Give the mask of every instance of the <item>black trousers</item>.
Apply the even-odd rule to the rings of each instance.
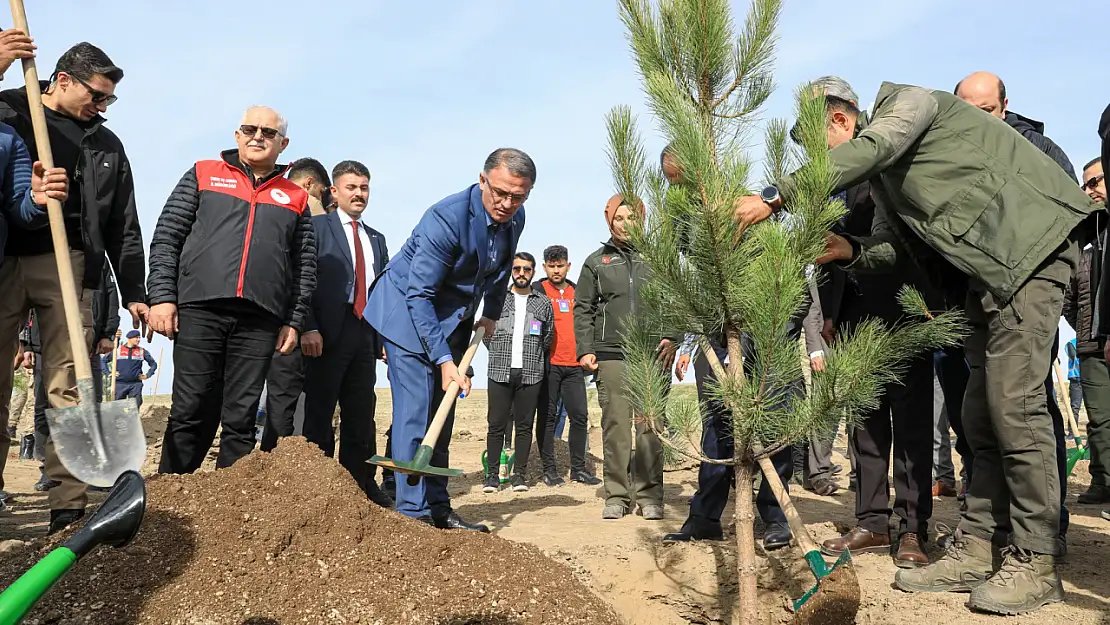
[[[1057,466],[1059,475],[1061,508],[1060,513],[1060,535],[1066,536],[1070,523],[1070,512],[1064,503],[1067,495],[1067,442],[1065,428],[1065,418],[1060,408],[1056,394],[1052,367],[1050,367],[1045,383],[1048,411],[1052,419],[1056,446]],[[1051,353],[1052,362],[1056,362],[1059,352],[1059,330],[1057,330],[1054,340]],[[1061,380],[1062,387],[1066,381]]]
[[[266,383],[267,392],[266,411],[266,420],[260,447],[262,451],[272,451],[276,446],[278,439],[294,435],[294,416],[305,381],[304,363],[301,350],[298,346],[289,354],[274,354]]]
[[[305,412],[303,430],[306,439],[318,445],[329,458],[335,455],[335,436],[332,426],[334,413],[337,403],[340,408],[339,434],[340,438],[339,461],[350,473],[360,487],[366,490],[374,480],[376,474],[375,467],[366,462],[376,451],[375,422],[376,395],[375,391],[377,355],[374,331],[366,322],[355,317],[352,310],[348,310],[338,331],[327,339],[320,357],[306,358],[305,381]]]
[[[874,533],[887,534],[892,511],[901,518],[899,534],[910,532],[926,537],[932,512],[933,408],[933,361],[931,353],[914,359],[910,362],[901,384],[888,384],[877,409],[868,415],[860,425],[851,429],[857,466],[856,515],[859,526]],[[895,498],[893,510],[890,505],[890,486],[888,477],[892,443],[894,463],[893,469]]]
[[[532,435],[532,416],[535,412],[542,382],[528,385],[522,384],[522,369],[511,369],[508,383],[501,383],[489,379],[487,393],[488,405],[487,464],[490,475],[498,474],[500,464],[500,455],[504,445],[507,427],[512,419],[515,424],[515,447],[514,474],[525,475],[530,452]]]
[[[560,397],[565,407],[570,423],[568,441],[570,456],[570,472],[582,472],[586,470],[585,455],[588,432],[588,409],[584,374],[580,366],[571,366],[549,365],[546,381],[541,384],[537,415],[536,436],[541,453],[545,474],[559,474],[554,455],[555,426],[558,420],[558,408]]]
[[[277,319],[252,303],[240,299],[184,306],[178,312],[180,331],[175,340],[172,404],[159,467],[159,473],[192,473],[200,467],[219,428],[223,426],[216,466],[220,468],[230,466],[255,448],[255,425],[260,394],[274,353],[280,324]]]
[[[709,458],[725,459],[734,457],[734,444],[730,413],[723,403],[716,399],[708,392],[710,385],[716,384],[716,376],[705,356],[700,353],[694,362],[695,379],[703,418],[702,450]],[[691,532],[718,525],[727,504],[730,491],[735,485],[734,467],[703,462],[699,469],[697,490],[690,501],[690,512],[682,531]],[[786,517],[765,478],[760,484],[756,497],[757,512],[764,523],[786,523]],[[788,446],[770,458],[787,492],[794,471],[793,446]],[[800,379],[780,391],[781,401],[788,402],[805,392],[804,381]],[[717,358],[723,362],[727,355],[727,350],[711,339]],[[750,353],[750,345],[745,340],[745,354]],[[745,364],[750,363],[752,358],[748,357]],[[752,373],[748,366],[745,373]]]

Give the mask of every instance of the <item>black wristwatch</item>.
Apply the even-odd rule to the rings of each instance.
[[[764,188],[760,194],[761,199],[772,208],[772,213],[777,213],[781,206],[781,197],[778,188],[773,185]],[[779,206],[775,207],[775,202],[779,202]]]

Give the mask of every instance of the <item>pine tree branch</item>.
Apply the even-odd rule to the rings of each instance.
[[[735,462],[733,458],[725,459],[717,459],[711,458],[706,455],[690,451],[689,448],[696,449],[700,448],[700,442],[694,441],[691,432],[686,432],[687,439],[690,444],[690,448],[679,445],[670,439],[669,433],[658,428],[654,419],[648,418],[644,418],[650,430],[655,434],[662,444],[679,454],[687,458],[698,462],[722,466],[734,466]]]

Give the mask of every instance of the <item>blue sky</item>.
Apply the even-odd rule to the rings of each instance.
[[[272,106],[288,117],[290,142],[284,161],[311,155],[330,167],[341,159],[361,159],[373,173],[369,218],[396,251],[428,205],[476,181],[484,157],[495,147],[512,146],[529,152],[538,165],[538,182],[527,205],[528,220],[519,248],[537,255],[549,244],[565,244],[575,265],[608,236],[601,210],[613,187],[605,156],[604,114],[615,104],[630,104],[638,111],[653,154],[664,145],[649,117],[614,1],[574,0],[529,2],[332,0],[317,3],[280,0],[241,5],[205,0],[182,2],[53,0],[27,3],[32,35],[38,37],[40,73],[48,76],[58,55],[83,39],[101,46],[126,73],[107,123],[124,141],[135,175],[144,236],[148,242],[165,199],[182,173],[197,161],[231,147],[241,111],[252,103]],[[1094,18],[1096,2],[986,2],[978,0],[859,0],[847,4],[821,0],[785,0],[775,65],[779,88],[763,112],[765,118],[790,116],[794,86],[822,74],[839,74],[851,82],[866,106],[884,79],[947,90],[972,70],[993,71],[1007,82],[1012,110],[1047,123],[1046,133],[1063,147],[1077,167],[1099,154],[1095,128],[1106,99],[1102,22]],[[150,349],[166,348],[159,392],[169,392],[172,369],[169,342],[158,336]],[[11,89],[23,80],[16,65],[1,86]],[[485,358],[479,355],[476,384],[484,386]],[[752,138],[753,157],[759,158],[759,134]],[[742,15],[748,4],[736,1],[733,9]]]

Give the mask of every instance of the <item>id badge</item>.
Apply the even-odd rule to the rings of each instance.
[[[558,303],[559,312],[566,313],[570,312],[570,304],[569,300],[564,299],[560,299],[557,303]]]
[[[542,333],[542,321],[534,320],[530,322],[529,334],[532,336],[540,336]]]

